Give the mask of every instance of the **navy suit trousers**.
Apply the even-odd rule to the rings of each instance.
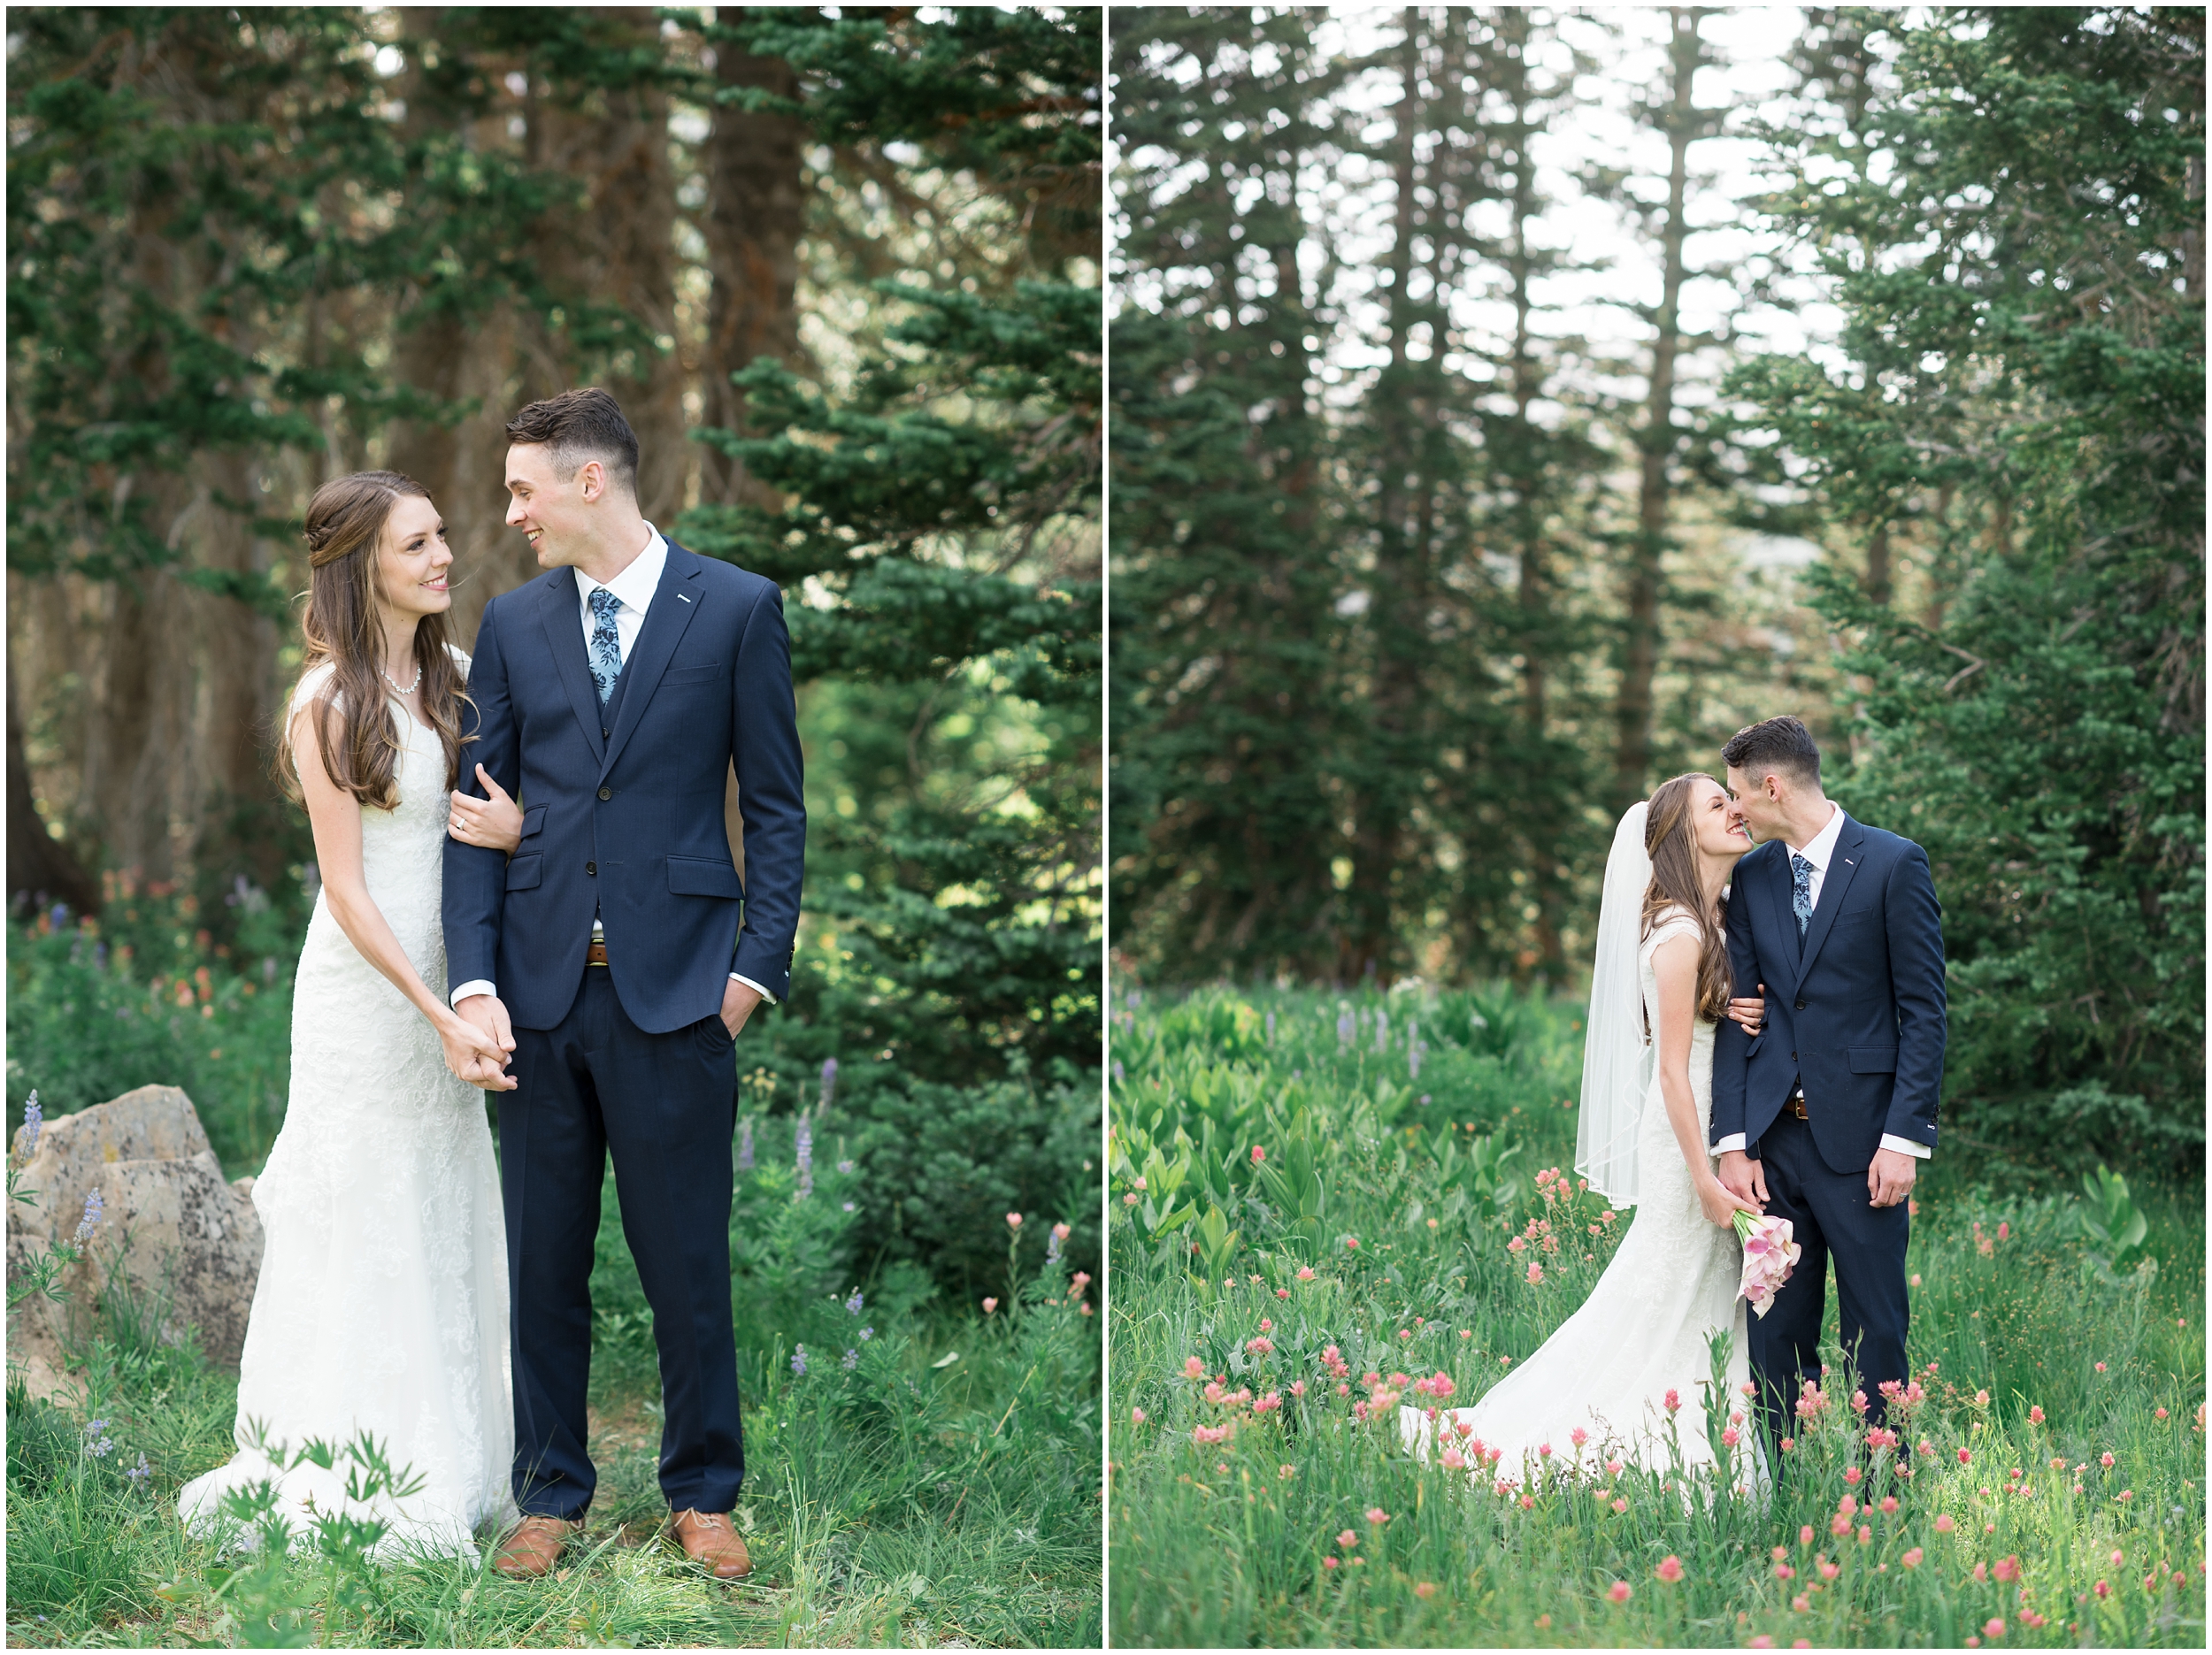
[[[513,1492],[523,1514],[581,1518],[596,1484],[587,1447],[587,1406],[593,1318],[589,1293],[605,1164],[611,1152],[625,1235],[653,1314],[665,1410],[659,1483],[672,1509],[720,1513],[733,1510],[744,1474],[727,1242],[733,1196],[733,1043],[718,1015],[659,1035],[641,1031],[625,1012],[606,968],[591,966],[563,1020],[550,1031],[517,1027],[511,1070],[520,1084],[499,1098],[503,1202],[509,1232],[512,1370],[517,1439]]]
[[[1760,1383],[1770,1442],[1795,1433],[1795,1409],[1805,1380],[1822,1380],[1818,1344],[1826,1308],[1826,1277],[1832,1254],[1842,1254],[1849,1263],[1837,1274],[1841,1348],[1868,1399],[1867,1423],[1881,1424],[1886,1415],[1878,1384],[1907,1378],[1908,1299],[1904,1263],[1910,1229],[1908,1204],[1878,1208],[1870,1204],[1866,1172],[1835,1173],[1822,1158],[1808,1124],[1786,1111],[1767,1130],[1757,1145],[1769,1197],[1767,1212],[1790,1221],[1802,1256],[1766,1316],[1749,1320],[1750,1354]],[[1848,1408],[1850,1390],[1839,1373],[1821,1383],[1834,1407]],[[1786,1467],[1786,1455],[1770,1461]]]

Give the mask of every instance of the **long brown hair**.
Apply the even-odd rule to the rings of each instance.
[[[335,671],[314,702],[313,712],[320,762],[334,784],[368,807],[389,811],[399,804],[394,777],[401,746],[383,676],[385,635],[378,614],[378,546],[395,505],[403,496],[430,498],[421,484],[392,471],[373,471],[337,478],[317,489],[304,519],[311,581],[302,624],[305,649],[302,678],[328,661]],[[419,699],[424,717],[438,733],[446,757],[446,790],[457,785],[464,678],[449,649],[446,615],[422,616],[414,638],[414,657],[421,673]],[[296,757],[288,740],[276,742],[278,776],[289,797],[301,800]]]
[[[1660,916],[1678,906],[1695,916],[1701,931],[1698,977],[1698,1012],[1716,1021],[1725,1014],[1732,982],[1724,942],[1724,911],[1719,900],[1707,904],[1701,892],[1692,812],[1697,798],[1695,782],[1712,778],[1691,772],[1669,780],[1655,792],[1647,805],[1645,843],[1654,870],[1643,900],[1640,936],[1648,939]]]

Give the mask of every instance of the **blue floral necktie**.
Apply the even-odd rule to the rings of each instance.
[[[1814,907],[1810,888],[1810,879],[1813,865],[1802,855],[1792,853],[1791,861],[1793,883],[1792,906],[1796,921],[1801,946],[1804,941]]]
[[[590,666],[603,707],[607,703],[622,667],[622,663],[616,616],[622,601],[610,590],[601,586],[589,593],[588,601],[594,622],[590,642]]]

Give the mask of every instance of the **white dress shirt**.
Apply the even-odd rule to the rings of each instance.
[[[1811,865],[1809,878],[1809,901],[1816,911],[1827,870],[1833,861],[1846,815],[1833,801],[1830,801],[1830,816],[1821,830],[1802,847],[1788,847],[1793,855],[1801,856]],[[1880,1147],[1902,1153],[1918,1159],[1931,1158],[1931,1147],[1898,1136],[1885,1133],[1880,1139]],[[1746,1134],[1737,1133],[1725,1136],[1709,1152],[1716,1155],[1731,1151],[1744,1151],[1747,1147]]]
[[[580,617],[588,661],[596,622],[591,605],[591,594],[603,586],[618,600],[614,617],[620,660],[626,666],[664,572],[668,547],[664,536],[649,522],[645,525],[649,537],[644,549],[609,582],[601,583],[586,575],[580,567],[573,571],[579,593]],[[480,979],[465,983],[451,992],[450,1003],[457,1005],[463,998],[496,992],[492,982]],[[767,1004],[776,1004],[776,997],[761,985],[733,970],[730,978],[755,990]],[[594,941],[603,941],[603,927],[595,914],[593,924]]]

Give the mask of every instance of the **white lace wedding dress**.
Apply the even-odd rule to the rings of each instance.
[[[269,1442],[296,1447],[315,1437],[340,1450],[361,1430],[372,1433],[392,1463],[423,1479],[418,1493],[349,1509],[390,1526],[380,1552],[466,1550],[479,1522],[509,1516],[512,1450],[507,1267],[499,1176],[481,1094],[446,1069],[435,1031],[355,948],[319,896],[299,962],[294,999],[292,1067],[287,1116],[252,1195],[266,1239],[242,1357],[234,1459],[180,1490],[179,1513],[188,1522],[207,1523],[227,1491],[270,1480],[296,1536],[312,1533],[311,1509],[344,1510],[347,1460],[326,1471],[310,1463],[280,1475],[253,1444],[257,1424]],[[447,989],[442,922],[442,866],[447,811],[441,740],[395,701],[391,707],[402,741],[396,810],[362,809],[363,855],[367,890],[432,993]],[[326,682],[327,667],[302,683],[295,712]]]
[[[1747,1415],[1732,1462],[1740,1480],[1760,1481],[1755,1414],[1740,1391],[1749,1376],[1745,1303],[1739,1298],[1741,1252],[1734,1230],[1713,1225],[1702,1214],[1655,1079],[1641,1110],[1637,1140],[1642,1197],[1619,1248],[1583,1306],[1532,1354],[1471,1407],[1442,1411],[1432,1423],[1423,1408],[1401,1407],[1401,1437],[1425,1464],[1439,1426],[1465,1452],[1476,1439],[1502,1452],[1495,1475],[1524,1479],[1546,1443],[1561,1460],[1578,1457],[1570,1433],[1579,1426],[1592,1439],[1578,1455],[1585,1467],[1603,1461],[1609,1446],[1627,1462],[1660,1472],[1670,1467],[1664,1398],[1672,1389],[1682,1404],[1674,1424],[1686,1467],[1713,1466],[1701,1384],[1712,1375],[1708,1336],[1728,1330],[1730,1409]],[[1678,908],[1663,917],[1636,954],[1644,1005],[1653,1029],[1660,1022],[1652,954],[1667,939],[1698,933],[1695,917]],[[1697,1018],[1688,1061],[1701,1143],[1708,1141],[1716,1023]],[[1472,1435],[1461,1438],[1454,1428],[1463,1421]]]

